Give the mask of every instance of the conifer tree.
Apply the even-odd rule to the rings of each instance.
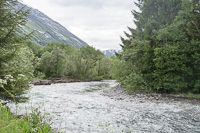
[[[29,10],[24,10],[23,8],[18,10],[14,10],[12,7],[16,5],[19,2],[16,0],[0,0],[0,54],[1,52],[0,59],[0,76],[4,75],[3,70],[5,69],[3,68],[2,67],[2,63],[6,62],[14,57],[14,55],[18,48],[19,48],[22,46],[22,42],[23,42],[31,35],[18,35],[17,36],[16,31],[24,25],[26,24],[27,20],[27,16],[29,12]]]
[[[200,40],[200,0],[193,0],[192,6],[190,14],[190,23],[188,23],[188,29],[187,29],[189,36],[190,34],[191,39],[196,39]]]
[[[24,42],[29,38],[31,34],[25,35],[21,35],[17,34],[17,31],[25,25],[28,19],[27,17],[29,13],[29,10],[25,10],[25,8],[18,9],[14,9],[14,7],[18,4],[18,0],[0,0],[0,82],[0,98],[4,97],[6,99],[14,100],[13,97],[14,95],[16,103],[18,101],[24,100],[22,99],[25,98],[20,96],[25,93],[25,92],[28,88],[28,83],[32,77],[32,73],[34,68],[33,63],[33,55],[29,49],[25,47],[25,46]]]

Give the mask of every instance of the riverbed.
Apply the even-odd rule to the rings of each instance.
[[[108,81],[94,82],[84,82],[72,83],[54,84],[46,86],[33,86],[30,92],[26,95],[30,97],[30,102],[23,104],[19,104],[17,108],[17,113],[22,114],[26,112],[30,112],[31,108],[37,108],[43,113],[48,113],[52,123],[52,128],[61,132],[68,133],[138,133],[154,133],[158,132],[167,133],[200,133],[200,105],[187,102],[177,101],[166,101],[158,99],[153,100],[149,100],[141,99],[136,97],[131,99],[124,97],[123,98],[119,95],[111,97],[103,90],[108,90],[118,84],[112,80],[106,80]],[[11,111],[15,112],[15,106],[10,105]]]

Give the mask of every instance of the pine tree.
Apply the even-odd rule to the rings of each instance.
[[[189,36],[190,34],[191,39],[196,39],[200,40],[200,0],[193,0],[192,6],[190,14],[190,23],[188,23],[188,29],[187,29]]]
[[[22,46],[22,42],[23,42],[28,39],[30,35],[18,35],[17,36],[16,31],[24,25],[26,24],[27,20],[27,16],[29,12],[29,10],[24,10],[24,8],[17,10],[12,9],[12,6],[14,6],[19,2],[16,0],[0,0],[0,54],[1,52],[0,59],[0,76],[4,75],[3,70],[5,69],[3,68],[2,67],[2,63],[4,63],[8,61],[14,57],[15,51]]]

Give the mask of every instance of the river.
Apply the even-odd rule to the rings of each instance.
[[[51,126],[61,132],[68,133],[137,133],[183,133],[200,133],[200,106],[194,104],[178,102],[162,102],[158,103],[150,101],[145,101],[141,103],[137,101],[137,99],[129,101],[127,100],[120,100],[112,99],[109,97],[101,95],[101,90],[115,86],[116,86],[116,82],[112,80],[106,80],[108,81],[94,82],[82,82],[72,83],[54,84],[47,86],[33,86],[31,90],[27,95],[30,96],[30,102],[23,104],[18,104],[17,110],[19,114],[29,111],[31,107],[38,108],[42,112],[48,113],[51,118],[53,123]],[[11,111],[14,110],[14,106],[10,105]]]

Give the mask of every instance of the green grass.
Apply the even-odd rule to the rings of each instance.
[[[175,95],[179,95],[190,99],[195,99],[200,100],[200,94],[196,94],[189,92],[187,93],[175,93]]]
[[[19,119],[19,116],[15,116],[14,114],[10,112],[8,108],[5,106],[0,105],[0,133],[54,133],[56,132],[52,130],[49,123],[48,125],[45,121],[44,116],[41,115],[41,114],[37,109],[33,111],[27,116],[21,116]]]
[[[186,95],[188,98],[200,99],[200,94],[194,94],[190,92]]]

